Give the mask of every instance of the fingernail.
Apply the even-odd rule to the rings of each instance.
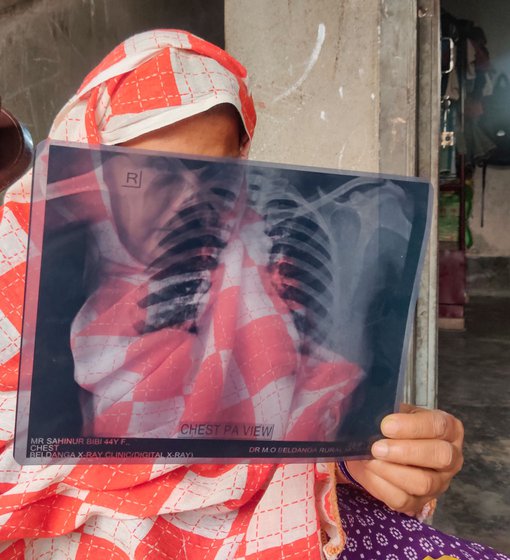
[[[389,447],[387,443],[383,441],[378,441],[373,445],[372,450],[373,455],[377,456],[378,457],[385,457],[388,455],[389,451]]]
[[[383,420],[381,428],[384,434],[389,436],[397,433],[398,432],[399,424],[397,420],[390,418]]]

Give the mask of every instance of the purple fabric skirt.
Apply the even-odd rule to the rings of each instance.
[[[337,560],[423,560],[429,556],[435,560],[445,555],[462,560],[510,560],[508,556],[489,547],[457,538],[443,533],[404,514],[397,513],[361,490],[350,484],[344,484],[337,487],[340,511],[343,527],[348,537],[345,549]]]

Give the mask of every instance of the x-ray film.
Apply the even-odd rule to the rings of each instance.
[[[401,397],[407,349],[428,229],[431,186],[422,180],[228,159],[208,158],[111,147],[46,142],[39,145],[34,172],[15,446],[15,458],[22,464],[65,463],[319,461],[368,455],[371,444],[378,438],[381,418],[398,408]]]

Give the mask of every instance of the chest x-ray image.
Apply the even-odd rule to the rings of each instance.
[[[380,419],[398,406],[401,395],[406,349],[427,233],[431,188],[426,182],[411,178],[378,176],[237,160],[185,156],[121,148],[47,142],[39,145],[34,176],[15,456],[22,463],[161,461],[171,462],[239,460],[325,460],[333,457],[364,456],[378,435]]]

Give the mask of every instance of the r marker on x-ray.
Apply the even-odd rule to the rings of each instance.
[[[135,171],[126,171],[126,178],[123,186],[130,188],[141,188],[142,184],[142,170]]]

